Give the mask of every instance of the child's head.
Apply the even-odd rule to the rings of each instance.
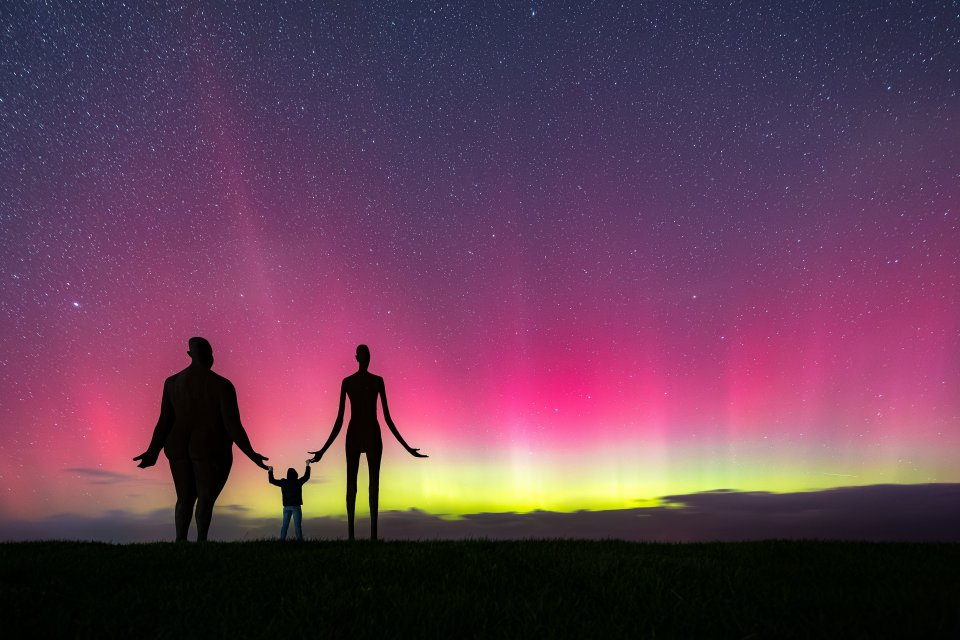
[[[298,472],[293,468],[288,468],[287,475],[286,474],[287,479],[291,479],[291,480],[299,478],[298,477]]]

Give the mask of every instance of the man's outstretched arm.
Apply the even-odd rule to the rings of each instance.
[[[408,452],[415,457],[429,457],[425,454],[420,453],[418,448],[412,448],[403,439],[395,425],[390,415],[385,388],[385,384],[381,377],[380,382],[380,393],[382,404],[384,418],[387,423],[388,427],[395,437]]]
[[[269,459],[254,451],[244,428],[241,424],[235,388],[228,380],[221,394],[221,412],[225,428],[233,441],[244,454],[264,470],[269,468],[263,462]]]
[[[162,395],[160,416],[154,430],[151,441],[146,451],[132,460],[139,461],[138,468],[147,468],[155,464],[174,423],[175,417],[173,406],[169,394],[169,383],[165,382]]]
[[[308,464],[306,467],[306,469],[304,474],[301,478],[300,484],[302,485],[306,483],[310,478],[311,472],[311,466]]]

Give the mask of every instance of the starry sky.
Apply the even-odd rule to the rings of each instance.
[[[657,497],[716,490],[787,492],[862,485],[960,482],[960,127],[960,10],[956,2],[715,2],[263,2],[17,2],[0,8],[0,520],[28,522],[59,515],[141,514],[171,508],[175,497],[164,460],[148,471],[134,468],[158,416],[163,379],[187,365],[186,340],[196,334],[211,340],[218,371],[236,384],[243,421],[255,448],[281,469],[302,462],[325,441],[335,417],[340,380],[355,369],[354,346],[371,346],[371,371],[384,376],[393,417],[406,440],[432,457],[414,460],[386,432],[380,508],[449,516],[487,512],[614,510],[657,504]],[[279,513],[280,493],[239,453],[219,508],[254,519]],[[305,515],[343,514],[343,440],[321,461],[305,491]]]

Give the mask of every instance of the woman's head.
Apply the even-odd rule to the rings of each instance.
[[[201,337],[191,337],[188,342],[188,353],[195,364],[208,368],[212,367],[214,360],[212,351],[212,347],[208,341]]]
[[[356,358],[359,364],[362,369],[366,369],[369,364],[370,360],[370,350],[366,344],[359,344],[356,349]]]

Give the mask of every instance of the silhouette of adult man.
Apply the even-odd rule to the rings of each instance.
[[[337,418],[327,441],[319,451],[307,452],[315,455],[310,462],[318,462],[337,437],[342,427],[346,396],[350,399],[351,415],[346,437],[347,481],[346,503],[348,518],[348,532],[350,541],[354,539],[354,518],[360,455],[366,453],[369,472],[369,500],[371,523],[371,540],[377,540],[378,499],[379,493],[379,474],[382,451],[381,431],[377,416],[377,398],[381,399],[384,418],[390,430],[403,447],[413,456],[423,458],[428,457],[416,448],[411,448],[403,439],[390,416],[383,378],[369,372],[370,350],[364,343],[356,348],[356,359],[359,365],[358,371],[342,381]]]
[[[185,541],[195,505],[198,541],[206,541],[215,502],[226,482],[232,465],[232,447],[234,443],[258,466],[267,469],[263,461],[269,459],[254,451],[240,420],[235,389],[231,381],[211,371],[214,360],[211,344],[202,337],[191,337],[188,343],[192,363],[185,369],[166,379],[163,390],[160,416],[147,451],[133,459],[142,468],[154,466],[162,448],[169,462],[177,495],[175,515],[177,541]]]

